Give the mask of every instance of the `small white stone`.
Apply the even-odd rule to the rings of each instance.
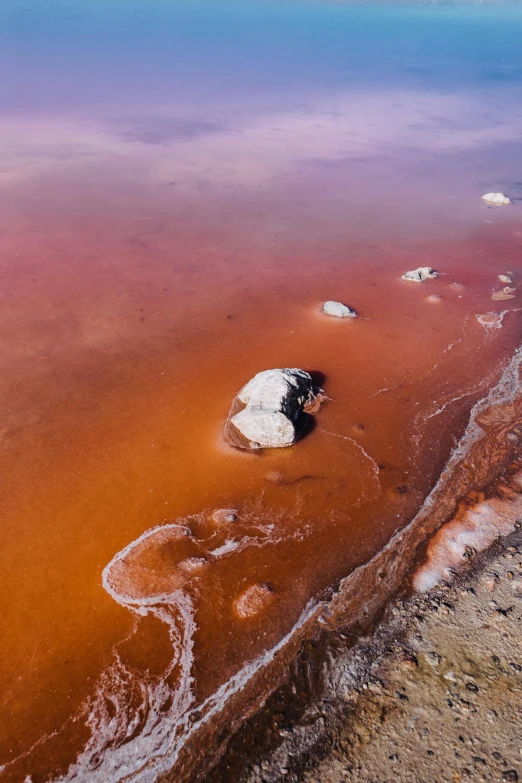
[[[409,271],[402,275],[402,279],[409,281],[420,282],[430,279],[437,278],[437,273],[430,267],[420,267],[415,270]]]
[[[512,279],[509,275],[501,274],[497,276],[500,282],[512,284]]]
[[[482,199],[485,203],[498,206],[503,205],[509,205],[512,203],[511,200],[502,193],[498,192],[493,192],[482,195]]]
[[[329,300],[324,303],[322,310],[325,314],[339,318],[344,318],[349,317],[353,318],[356,317],[356,312],[351,308],[339,302]]]

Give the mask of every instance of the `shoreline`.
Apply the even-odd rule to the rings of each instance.
[[[62,780],[109,780],[124,766],[129,780],[144,781],[151,780],[185,782],[207,779],[210,769],[209,783],[223,783],[231,779],[241,779],[241,772],[230,773],[227,758],[227,745],[244,744],[245,721],[253,725],[273,722],[270,705],[280,698],[281,686],[285,694],[281,709],[285,712],[295,684],[287,672],[301,667],[304,656],[310,682],[322,677],[339,639],[344,637],[352,643],[365,636],[378,622],[394,597],[408,589],[412,577],[435,533],[454,518],[460,501],[470,492],[475,493],[505,474],[509,464],[522,452],[522,431],[517,427],[522,418],[522,348],[518,348],[488,394],[473,406],[465,432],[453,451],[439,479],[414,518],[391,538],[387,545],[366,563],[356,568],[329,594],[309,603],[290,632],[276,645],[246,665],[202,703],[192,706],[180,715],[164,716],[150,734],[161,752],[140,760],[137,767],[132,748],[125,744],[106,753],[100,766],[92,764],[101,751],[96,742],[107,742],[103,732],[96,734]],[[246,743],[261,747],[264,741],[255,727]],[[102,703],[91,706],[91,715],[103,717],[103,700],[107,695],[101,690]],[[309,692],[307,710],[320,695],[311,688]],[[250,747],[248,753],[239,752],[240,767],[253,755]],[[190,684],[190,665],[184,676]],[[190,635],[183,642],[190,647]],[[517,464],[517,472],[522,471],[522,463]]]
[[[518,349],[499,382],[486,397],[475,405],[466,431],[421,510],[411,522],[397,534],[376,557],[346,578],[320,619],[324,631],[306,640],[283,685],[269,697],[267,703],[232,740],[222,759],[204,779],[209,783],[221,783],[232,778],[250,783],[285,780],[309,780],[298,776],[320,761],[323,750],[343,728],[341,719],[348,705],[330,685],[339,667],[362,672],[368,671],[371,664],[365,657],[366,637],[391,639],[397,628],[388,619],[400,605],[412,607],[403,611],[402,633],[416,616],[420,604],[424,605],[441,591],[456,590],[458,585],[480,573],[485,563],[498,552],[497,538],[507,541],[520,535],[516,514],[521,497],[517,479],[522,464],[519,460],[522,450],[518,425],[522,418],[522,396],[520,392],[520,366],[522,351]],[[456,573],[454,588],[441,577],[442,587],[435,586],[423,595],[412,591],[412,581],[426,563],[427,553],[441,531],[459,524],[462,517],[461,503],[468,497],[471,510],[487,497],[505,504],[507,491],[513,502],[512,534],[506,521],[497,532],[490,528],[484,539],[484,550],[469,565],[472,552],[465,551],[456,570],[452,561],[446,565]],[[310,711],[329,714],[331,723],[307,728]],[[357,601],[363,590],[371,598],[358,614]],[[295,765],[297,778],[278,773],[279,768],[290,770]],[[382,571],[385,557],[393,552],[392,567]],[[384,651],[378,643],[371,653],[381,659]],[[349,705],[356,697],[357,688],[346,696]],[[396,596],[409,595],[405,604],[397,603]],[[403,553],[410,547],[414,555],[408,559]],[[370,590],[372,577],[379,589]],[[437,553],[432,551],[430,560],[437,561]]]

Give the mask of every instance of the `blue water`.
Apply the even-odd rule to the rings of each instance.
[[[81,106],[135,106],[195,97],[203,102],[259,93],[289,93],[291,101],[317,91],[330,91],[348,87],[410,87],[431,90],[496,86],[500,83],[519,88],[522,84],[522,4],[355,4],[244,0],[240,2],[199,0],[188,2],[113,0],[109,2],[66,2],[42,0],[37,3],[6,0],[0,8],[0,65],[4,76],[0,88],[2,111],[22,109],[46,111]]]

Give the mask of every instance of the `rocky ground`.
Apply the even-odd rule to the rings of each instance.
[[[344,781],[425,783],[472,781],[522,781],[522,534],[520,530],[469,561],[468,571],[459,575],[453,583],[394,604],[375,633],[332,660],[320,699],[310,706],[297,724],[284,726],[284,718],[279,720],[280,745],[233,777],[252,783],[275,783],[280,780],[307,783],[340,783]]]

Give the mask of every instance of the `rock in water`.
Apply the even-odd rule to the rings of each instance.
[[[242,388],[233,401],[225,427],[225,438],[227,442],[239,448],[249,449],[286,447],[294,444],[302,430],[308,412],[314,412],[320,399],[320,390],[314,389],[311,376],[302,370],[295,369],[277,369],[260,372]]]
[[[409,271],[402,275],[402,279],[409,281],[422,282],[426,280],[436,278],[437,274],[432,268],[428,267],[420,267],[415,270]]]
[[[353,319],[357,315],[355,311],[351,308],[339,302],[329,300],[325,302],[323,306],[322,311],[328,315],[340,318],[352,317]]]
[[[491,192],[483,195],[482,200],[486,203],[490,205],[500,206],[503,205],[509,205],[512,203],[511,200],[502,193]]]
[[[298,411],[303,409],[305,405],[315,399],[312,379],[309,373],[296,368],[290,369],[278,369],[262,371],[253,377],[238,393],[237,398],[245,405],[272,411],[282,411],[288,418],[293,418]]]
[[[248,406],[231,418],[230,423],[240,434],[246,440],[245,444],[234,443],[234,445],[240,445],[244,448],[285,447],[292,445],[296,439],[296,429],[293,421],[288,418],[280,411],[272,411],[252,406]]]

